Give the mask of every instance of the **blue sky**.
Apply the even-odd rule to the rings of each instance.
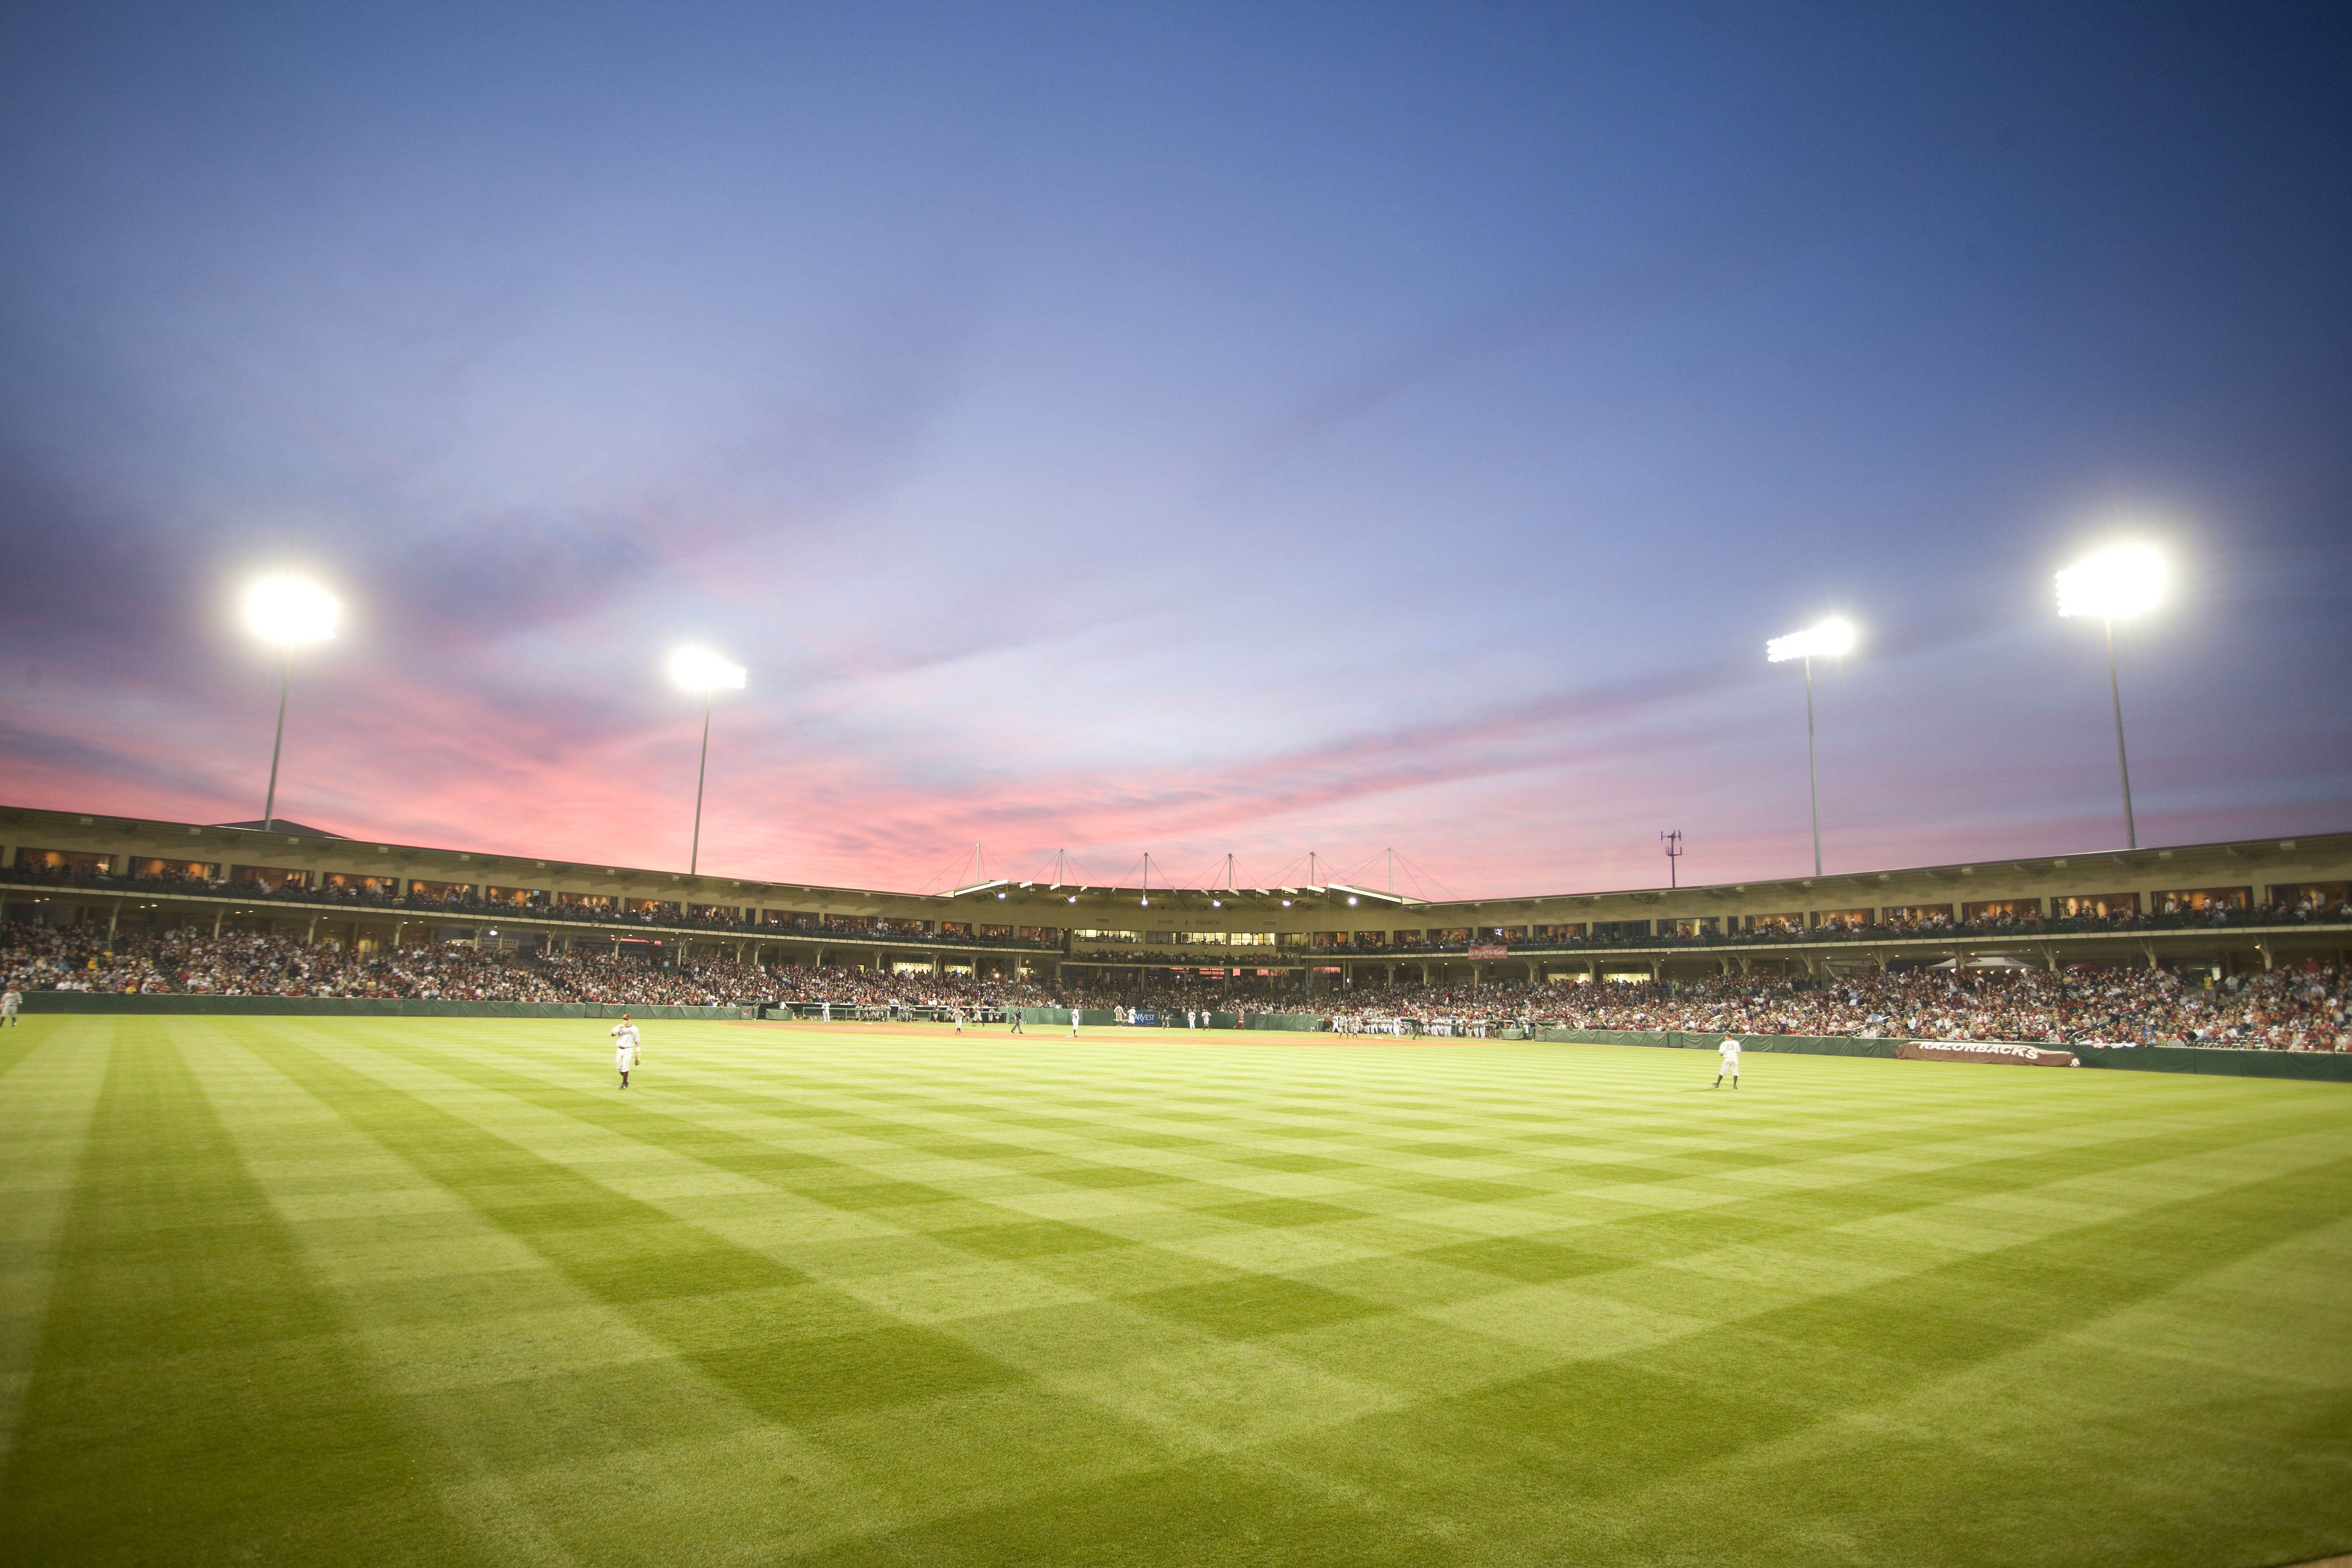
[[[1661,828],[1687,834],[1686,879],[1743,879],[1809,870],[1801,685],[1760,644],[1831,610],[1864,627],[1857,655],[1820,675],[1822,813],[1831,870],[2107,847],[2122,836],[2097,632],[2052,614],[2050,573],[2107,537],[2152,538],[2175,555],[2181,591],[2119,637],[2143,843],[2352,826],[2352,717],[2342,674],[2352,494],[2352,18],[2338,7],[688,6],[76,6],[9,12],[0,37],[0,518],[16,584],[0,627],[0,794],[16,802],[218,821],[257,816],[276,694],[268,658],[236,628],[234,592],[258,570],[299,566],[345,598],[346,632],[298,668],[281,809],[348,833],[649,866],[683,862],[699,712],[661,679],[670,647],[705,642],[752,671],[715,720],[703,866],[730,874],[916,888],[969,864],[1028,876],[1065,848],[1093,879],[1200,881],[1231,852],[1245,882],[1405,853],[1433,891],[1562,890],[1662,881]]]

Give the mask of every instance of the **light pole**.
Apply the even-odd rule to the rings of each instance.
[[[2161,601],[2168,576],[2163,557],[2151,547],[2137,544],[2115,547],[2090,557],[2055,574],[2059,614],[2063,617],[2095,616],[2101,619],[2105,632],[2128,849],[2137,847],[2113,636],[2114,618],[2145,612]]]
[[[1855,629],[1843,619],[1832,618],[1805,630],[1771,639],[1767,644],[1768,661],[1776,663],[1798,658],[1803,661],[1807,705],[1809,777],[1811,787],[1814,872],[1817,878],[1822,873],[1811,665],[1812,658],[1843,656],[1855,645]]]
[[[689,861],[689,876],[696,873],[698,864],[698,833],[706,775],[712,696],[719,689],[742,689],[746,682],[746,670],[701,649],[681,649],[673,655],[668,668],[674,682],[688,689],[701,691],[705,697],[705,710]]]
[[[293,577],[273,577],[254,584],[246,595],[245,612],[248,628],[267,640],[279,644],[282,650],[281,695],[265,803],[263,831],[274,831],[274,802],[290,685],[291,657],[296,645],[332,638],[340,602],[314,585]]]

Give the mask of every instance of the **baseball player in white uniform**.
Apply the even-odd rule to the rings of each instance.
[[[625,1013],[622,1020],[611,1031],[615,1046],[615,1063],[620,1078],[620,1089],[629,1088],[629,1074],[635,1063],[640,1043],[639,1029]]]
[[[22,999],[20,992],[12,984],[0,994],[0,1026],[12,1026],[20,1024],[19,1016]]]
[[[1077,1037],[1079,1029],[1080,1009],[1074,1005],[1070,1011],[1070,1038]]]
[[[1735,1090],[1739,1085],[1741,1042],[1735,1038],[1726,1037],[1717,1048],[1720,1058],[1718,1075],[1711,1088],[1719,1087],[1726,1073],[1731,1078]]]

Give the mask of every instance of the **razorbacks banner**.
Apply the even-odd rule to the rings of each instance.
[[[1510,952],[1507,944],[1473,944],[1467,948],[1467,957],[1473,961],[1506,959]]]
[[[1902,1044],[1895,1054],[1904,1060],[1969,1061],[2058,1067],[2073,1067],[2080,1065],[2074,1052],[2021,1044],[1992,1042],[1939,1042],[1912,1041]]]

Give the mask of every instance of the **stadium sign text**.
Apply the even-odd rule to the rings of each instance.
[[[2062,1067],[2073,1067],[2080,1065],[2074,1052],[2009,1043],[1945,1042],[1909,1041],[1899,1046],[1897,1057],[1908,1060],[1968,1061]]]

